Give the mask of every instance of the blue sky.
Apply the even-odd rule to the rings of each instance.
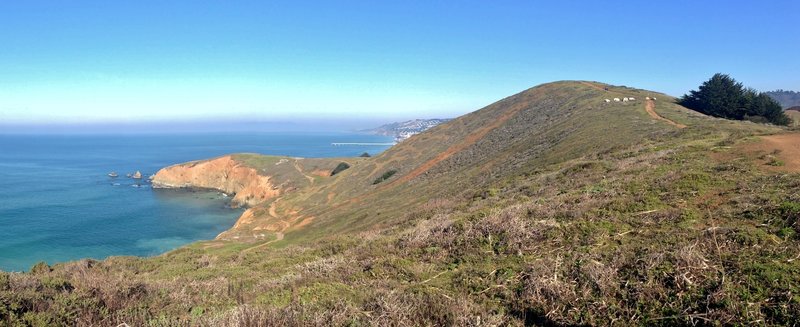
[[[0,123],[50,123],[253,118],[268,120],[305,119],[352,119],[375,120],[457,116],[537,84],[566,79],[597,80],[680,95],[717,72],[725,72],[759,90],[786,89],[800,90],[800,1],[431,1],[312,1],[27,1],[0,2]]]

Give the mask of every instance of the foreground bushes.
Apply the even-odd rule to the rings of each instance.
[[[149,259],[115,258],[98,262],[88,260],[38,269],[36,274],[0,274],[0,325],[51,326],[55,325],[114,326],[124,322],[132,326],[285,326],[372,325],[378,326],[591,325],[798,325],[800,308],[800,240],[791,234],[800,216],[799,179],[797,175],[742,174],[740,169],[720,169],[702,152],[643,151],[629,160],[595,158],[553,167],[544,172],[425,201],[388,225],[354,234],[329,236],[317,242],[241,253],[242,244],[233,243],[220,247],[194,246]]]

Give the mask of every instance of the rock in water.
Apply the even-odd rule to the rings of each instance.
[[[140,171],[136,171],[132,176],[132,178],[137,179],[141,179],[142,177],[142,175]]]

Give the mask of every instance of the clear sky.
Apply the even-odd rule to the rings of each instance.
[[[717,72],[724,72],[759,90],[800,89],[800,1],[432,1],[191,1],[0,1],[0,123],[19,123],[212,119],[251,118],[274,120],[311,118],[386,119],[448,117],[460,115],[537,84],[556,80],[581,79],[633,86],[680,95]]]

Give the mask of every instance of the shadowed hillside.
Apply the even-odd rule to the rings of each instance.
[[[0,274],[0,321],[24,321],[30,324],[161,325],[257,326],[274,325],[582,325],[797,324],[800,307],[800,220],[800,176],[792,158],[797,135],[773,126],[711,118],[676,105],[673,99],[660,93],[592,82],[555,82],[534,87],[414,136],[374,158],[303,159],[245,155],[231,155],[214,182],[236,191],[244,190],[255,178],[274,192],[260,192],[236,226],[213,241],[200,242],[154,258],[115,257],[101,262],[88,260],[49,267],[41,264],[28,274]],[[185,168],[209,165],[204,160],[167,169],[170,184],[192,186],[195,174]],[[333,175],[329,173],[342,161],[350,167]]]

